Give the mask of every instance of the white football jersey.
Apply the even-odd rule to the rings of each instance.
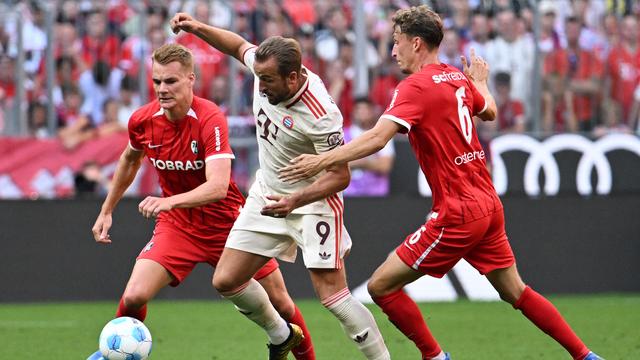
[[[328,93],[321,79],[315,74],[303,67],[302,73],[308,78],[299,91],[291,98],[276,105],[270,104],[267,98],[259,92],[259,79],[254,73],[255,52],[257,47],[247,49],[243,57],[245,64],[255,75],[253,109],[256,125],[256,136],[258,144],[260,169],[256,172],[256,181],[260,183],[262,194],[291,194],[313,183],[322,173],[291,185],[278,179],[278,170],[290,164],[290,160],[302,154],[316,154],[328,151],[343,144],[343,117],[337,106]],[[325,199],[296,209],[293,213],[306,214],[332,213],[332,211]],[[337,195],[342,199],[342,192]]]

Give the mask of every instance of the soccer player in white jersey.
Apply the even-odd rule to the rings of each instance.
[[[170,23],[175,33],[181,30],[195,34],[217,49],[240,60],[255,76],[253,108],[256,124],[260,168],[257,172],[246,203],[233,227],[215,273],[213,283],[219,292],[234,303],[239,310],[266,331],[270,340],[270,359],[286,359],[289,351],[300,339],[299,329],[286,323],[269,303],[267,293],[251,276],[273,256],[289,262],[295,259],[297,247],[301,248],[304,262],[309,271],[313,286],[322,303],[340,322],[345,332],[368,359],[390,359],[389,354],[371,312],[351,295],[347,285],[343,259],[350,249],[352,241],[343,225],[343,204],[341,191],[347,187],[350,177],[347,164],[332,166],[316,176],[295,184],[288,184],[278,179],[278,170],[300,154],[315,154],[328,151],[342,144],[343,138],[341,114],[318,76],[302,66],[300,46],[295,40],[276,36],[268,38],[257,47],[234,33],[196,21],[187,14],[177,13]]]

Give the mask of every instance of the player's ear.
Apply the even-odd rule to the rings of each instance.
[[[413,50],[417,52],[419,49],[422,43],[422,39],[420,37],[416,36],[415,35],[412,39]]]
[[[291,84],[295,84],[298,80],[298,78],[300,75],[299,73],[295,71],[291,71],[286,78],[287,82]]]

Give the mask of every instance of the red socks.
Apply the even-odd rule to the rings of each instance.
[[[539,328],[558,342],[568,351],[575,360],[581,360],[588,354],[589,350],[573,331],[553,304],[544,297],[527,286],[519,298],[513,306],[515,309],[519,309],[525,316]]]
[[[373,298],[374,302],[379,306],[393,324],[406,336],[415,343],[421,353],[423,358],[428,359],[432,358],[440,354],[441,349],[429,330],[416,303],[401,289],[385,296]]]
[[[116,317],[128,316],[129,317],[135,318],[143,322],[145,320],[147,313],[147,306],[146,304],[139,308],[140,309],[127,308],[124,303],[123,299],[121,297],[116,314]]]
[[[304,336],[304,340],[296,347],[292,351],[292,353],[297,360],[314,360],[316,359],[314,350],[310,335],[303,317],[298,307],[294,303],[295,311],[292,317],[288,319],[285,319],[287,322],[295,324],[299,326],[303,331]]]

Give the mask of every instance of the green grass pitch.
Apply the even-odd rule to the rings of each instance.
[[[151,303],[146,323],[151,330],[154,342],[151,360],[171,360],[175,359],[206,360],[266,359],[266,337],[258,328],[236,312],[230,303],[223,301],[156,301]],[[563,349],[505,303],[460,301],[453,303],[423,303],[421,308],[433,332],[445,350],[450,352],[454,360],[511,359],[515,360],[538,359],[570,359]],[[36,359],[83,360],[97,348],[97,338],[101,328],[113,315],[117,303],[94,303],[32,304],[0,304],[0,359]],[[554,296],[550,298],[590,348],[609,360],[628,359],[640,359],[640,295],[603,295],[597,296]],[[297,301],[312,333],[318,360],[351,360],[363,358],[344,335],[338,323],[316,300]],[[371,306],[394,360],[419,360],[419,355],[413,344],[391,325],[377,307]]]

